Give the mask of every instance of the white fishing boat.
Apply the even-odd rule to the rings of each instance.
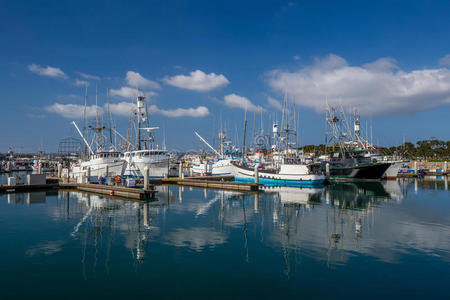
[[[212,161],[196,159],[191,166],[191,170],[194,175],[232,175],[233,171],[232,162],[236,160],[233,156],[232,152],[231,142],[227,140],[223,131],[219,132],[219,139],[220,147],[219,151],[215,150],[207,141],[196,132],[194,131],[195,135],[211,149],[218,156]]]
[[[115,149],[110,136],[109,147],[109,151],[106,143],[106,138],[103,134],[103,131],[107,128],[103,124],[103,118],[100,126],[99,121],[98,111],[97,111],[95,123],[94,125],[87,126],[86,111],[87,103],[87,89],[86,87],[84,122],[84,131],[88,128],[94,133],[91,145],[73,120],[72,124],[78,132],[86,146],[89,153],[87,158],[81,159],[77,162],[71,165],[69,173],[71,177],[79,179],[84,176],[99,177],[97,178],[104,177],[104,178],[111,177],[122,176],[125,170],[126,162],[120,158],[121,153]],[[97,95],[96,98],[96,107],[98,107],[97,102]],[[108,104],[108,114],[110,115]],[[95,150],[91,149],[95,146]],[[111,129],[111,124],[108,125]]]
[[[170,162],[170,155],[164,146],[161,150],[155,142],[152,132],[160,127],[150,127],[147,106],[144,96],[138,96],[136,102],[136,111],[134,112],[136,116],[136,145],[133,150],[131,150],[124,152],[123,158],[127,165],[127,169],[131,171],[135,170],[135,175],[140,176],[144,175],[147,168],[148,170],[149,177],[156,178],[165,178],[169,176]],[[146,132],[148,136],[144,136]]]
[[[258,172],[258,183],[265,185],[290,186],[309,187],[318,187],[324,184],[326,176],[320,173],[320,164],[303,164],[299,163],[293,164],[280,164],[274,167],[250,166],[246,164],[240,164],[236,162],[233,162],[233,173],[236,182],[240,182],[255,183],[255,171]]]
[[[91,154],[87,160],[81,160],[71,166],[70,174],[72,178],[77,178],[80,176],[87,176],[88,172],[90,172],[90,176],[95,177],[111,177],[122,176],[124,172],[125,168],[125,161],[120,158],[120,153],[116,151],[106,151],[104,152],[100,151],[94,154]]]

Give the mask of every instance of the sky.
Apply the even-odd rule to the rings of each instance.
[[[341,105],[349,111],[357,109],[361,117],[363,130],[372,123],[374,142],[384,146],[399,145],[405,139],[412,142],[433,137],[449,141],[450,82],[450,1],[138,1],[0,1],[0,93],[1,115],[0,152],[6,152],[10,146],[15,152],[57,151],[60,139],[78,136],[70,121],[82,122],[85,87],[88,86],[88,115],[91,121],[97,112],[105,112],[106,90],[110,90],[111,112],[118,130],[123,133],[127,130],[132,100],[137,88],[147,97],[152,125],[162,128],[156,135],[160,144],[164,134],[168,149],[182,151],[198,150],[203,146],[194,133],[194,129],[211,142],[221,125],[234,141],[242,142],[243,121],[246,114],[252,132],[253,123],[261,124],[261,113],[266,131],[271,121],[281,119],[280,107],[284,97],[295,103],[299,118],[299,141],[301,145],[323,143],[325,138],[325,101],[334,106]],[[97,88],[98,106],[94,100]]]

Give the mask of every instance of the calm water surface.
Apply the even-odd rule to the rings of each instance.
[[[450,298],[450,197],[447,179],[404,180],[376,183],[332,185],[321,189],[270,188],[259,194],[160,186],[157,200],[149,203],[132,202],[77,192],[55,191],[0,195],[0,269],[2,298],[84,298],[107,297],[120,299],[136,297],[197,298],[371,298]]]

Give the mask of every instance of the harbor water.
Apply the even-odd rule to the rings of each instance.
[[[247,193],[173,186],[160,186],[154,202],[136,202],[72,191],[46,191],[0,195],[0,230],[1,248],[0,269],[2,298],[52,298],[77,299],[106,297],[115,298],[255,298],[259,299],[298,298],[445,298],[450,296],[447,286],[450,279],[450,202],[447,179],[440,177],[379,182],[336,184],[320,188],[269,187],[258,193]]]

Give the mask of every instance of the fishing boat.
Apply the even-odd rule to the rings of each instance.
[[[71,177],[76,178],[89,175],[93,177],[111,177],[122,176],[125,169],[125,161],[120,158],[120,153],[112,148],[108,151],[104,151],[102,147],[98,147],[94,153],[91,146],[87,141],[84,136],[79,129],[74,120],[72,123],[82,138],[86,145],[89,151],[89,155],[86,159],[81,159],[77,162],[71,165],[70,172]]]
[[[385,161],[379,161],[374,153],[377,151],[369,139],[367,131],[364,138],[360,129],[360,118],[355,109],[353,116],[353,128],[351,128],[348,121],[342,105],[337,109],[329,106],[327,101],[326,120],[327,125],[326,130],[326,146],[330,149],[329,154],[320,158],[322,169],[331,180],[343,181],[362,180],[380,180],[388,169],[393,163]]]
[[[109,148],[108,146],[107,139],[102,133],[108,128],[103,125],[103,118],[100,125],[99,118],[98,109],[96,113],[95,124],[87,126],[87,116],[86,112],[87,104],[87,86],[86,88],[84,118],[84,124],[83,128],[84,134],[82,132],[74,121],[72,123],[84,142],[88,150],[88,154],[87,157],[79,159],[79,161],[71,165],[70,172],[71,177],[80,179],[82,176],[101,177],[114,177],[123,175],[125,168],[126,162],[120,158],[121,154],[115,147],[113,144],[111,134],[109,140]],[[88,143],[85,135],[88,129],[93,132],[92,144]],[[108,103],[108,114],[110,117],[109,108],[109,100],[107,95]],[[97,94],[96,95],[96,107],[98,108]],[[111,128],[111,119],[109,122],[109,128]],[[94,146],[95,152],[93,149]]]
[[[322,187],[327,177],[321,173],[320,164],[304,164],[298,163],[284,164],[280,164],[277,166],[271,167],[257,166],[250,166],[244,163],[240,164],[237,162],[233,162],[233,173],[236,182],[240,182],[255,183],[255,172],[257,172],[258,183],[265,185],[286,186],[309,187]]]
[[[330,179],[337,180],[377,180],[381,179],[387,170],[392,164],[388,162],[379,162],[365,155],[366,151],[362,150],[345,150],[343,151],[339,150],[337,151],[331,151],[329,159],[322,162],[321,170],[329,175]]]
[[[232,162],[238,160],[233,154],[237,153],[235,148],[231,145],[231,141],[227,140],[225,133],[221,130],[219,133],[219,143],[220,147],[219,152],[215,149],[199,134],[195,130],[194,132],[197,137],[203,142],[216,154],[216,158],[212,161],[198,159],[194,161],[191,167],[191,172],[195,175],[232,175],[233,171]]]
[[[144,175],[146,170],[148,170],[149,177],[156,178],[165,178],[169,176],[170,166],[170,156],[165,147],[161,148],[156,143],[152,131],[159,129],[159,127],[150,127],[147,106],[144,96],[138,96],[136,100],[136,110],[133,112],[136,117],[136,146],[131,150],[124,152],[123,158],[127,165],[127,169],[140,171],[135,174]]]

